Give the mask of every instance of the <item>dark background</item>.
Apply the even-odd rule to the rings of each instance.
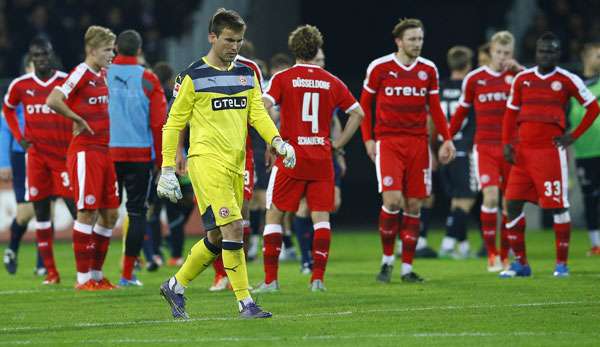
[[[400,17],[415,17],[421,19],[425,26],[425,39],[422,56],[435,62],[440,72],[440,79],[447,79],[446,52],[451,46],[461,44],[475,49],[486,40],[485,31],[492,26],[502,29],[505,21],[504,16],[511,1],[430,1],[425,2],[408,1],[382,2],[374,1],[375,6],[364,6],[364,3],[351,3],[340,7],[338,3],[310,0],[301,2],[301,16],[307,24],[316,25],[324,35],[327,69],[342,78],[351,89],[356,98],[359,98],[367,66],[372,60],[397,50],[391,32]],[[352,226],[376,226],[381,200],[377,190],[377,183],[374,166],[366,154],[361,137],[358,132],[346,149],[348,172],[343,181],[343,202],[342,207],[334,220],[342,224]],[[433,223],[441,226],[445,219],[447,204],[437,184],[433,186],[437,197]]]

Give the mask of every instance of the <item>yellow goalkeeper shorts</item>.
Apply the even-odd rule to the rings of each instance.
[[[234,221],[242,219],[241,210],[243,199],[244,176],[241,174],[236,173],[227,168],[217,161],[198,156],[189,157],[188,164],[188,172],[194,191],[197,200],[205,230],[211,230],[217,227],[228,224]]]

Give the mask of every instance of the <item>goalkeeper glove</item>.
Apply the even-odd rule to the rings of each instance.
[[[175,174],[175,167],[163,167],[161,173],[157,186],[157,193],[159,197],[164,198],[168,198],[171,202],[175,203],[182,198],[182,194],[179,183],[178,179]]]
[[[296,158],[294,149],[291,145],[284,141],[283,141],[281,137],[277,137],[272,141],[272,146],[276,151],[280,155],[284,158],[283,163],[286,168],[293,168],[296,163]]]

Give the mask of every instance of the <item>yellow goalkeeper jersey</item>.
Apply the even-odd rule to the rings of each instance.
[[[175,98],[169,112],[169,116],[163,128],[163,140],[162,147],[163,161],[162,166],[175,166],[175,156],[180,131],[189,123],[190,129],[190,145],[188,156],[201,156],[215,160],[236,173],[243,174],[248,123],[255,128],[266,142],[270,144],[274,137],[279,136],[279,132],[265,109],[262,99],[260,85],[254,71],[243,63],[233,62],[227,70],[221,70],[208,64],[205,57],[191,65],[177,76],[173,93]]]

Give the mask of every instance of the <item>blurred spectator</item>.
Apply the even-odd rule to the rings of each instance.
[[[582,49],[585,42],[600,41],[600,0],[538,0],[539,11],[522,41],[522,48],[520,56],[520,60],[527,62],[534,62],[535,50],[535,43],[538,37],[544,32],[549,30],[555,33],[560,38],[563,48],[563,54],[561,58],[561,63],[573,63],[579,61],[579,53]]]
[[[201,2],[196,0],[182,0],[175,2],[152,0],[134,0],[128,1],[108,0],[104,1],[88,0],[58,0],[41,2],[33,0],[0,0],[0,76],[8,78],[17,76],[20,61],[27,49],[24,45],[37,36],[46,37],[53,42],[57,55],[61,58],[66,70],[70,70],[74,66],[83,58],[78,52],[83,52],[83,34],[89,26],[95,24],[107,26],[118,34],[127,26],[142,33],[145,44],[145,57],[150,65],[164,58],[164,38],[182,35],[187,28],[191,28],[192,15]]]

